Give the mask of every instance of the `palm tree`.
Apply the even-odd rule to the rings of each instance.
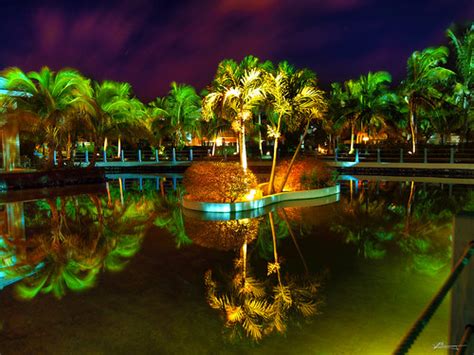
[[[56,73],[44,66],[40,72],[33,71],[26,74],[18,68],[14,67],[6,70],[3,75],[6,79],[6,88],[11,91],[22,92],[24,95],[12,96],[11,100],[16,104],[17,109],[37,118],[36,131],[43,133],[48,147],[51,151],[56,150],[63,145],[71,129],[70,122],[75,117],[78,110],[89,102],[91,95],[90,81],[86,79],[78,72],[72,69],[63,69]],[[53,165],[53,154],[49,154],[50,167]]]
[[[264,93],[262,88],[263,78],[263,70],[255,65],[256,60],[247,57],[239,64],[232,60],[225,60],[219,63],[215,78],[209,90],[209,94],[203,99],[203,118],[208,121],[214,119],[223,119],[231,122],[233,130],[238,133],[240,148],[240,160],[242,168],[246,171],[247,167],[246,142],[245,144],[246,132],[246,127],[252,119],[253,113],[263,101],[264,97]]]
[[[343,117],[347,119],[351,130],[351,142],[349,154],[354,152],[354,145],[356,128],[359,124],[361,130],[373,128],[378,129],[385,125],[385,119],[390,113],[390,109],[395,108],[397,101],[397,96],[388,90],[388,85],[391,81],[391,77],[388,72],[380,71],[375,73],[370,72],[366,75],[362,75],[358,80],[350,80],[344,83],[345,90],[342,94],[344,96],[342,105],[344,109]]]
[[[420,52],[416,50],[409,58],[407,64],[407,77],[402,84],[402,91],[405,101],[408,105],[411,136],[412,140],[412,153],[415,153],[417,138],[417,128],[416,117],[420,107],[434,107],[434,103],[441,98],[443,85],[445,87],[447,82],[454,74],[452,71],[439,65],[447,63],[448,49],[442,46],[440,47],[427,48]]]
[[[121,136],[127,132],[134,132],[128,136],[137,137],[134,133],[141,133],[146,134],[146,128],[143,118],[145,114],[145,109],[142,103],[137,99],[132,97],[132,91],[131,86],[127,83],[121,83],[110,81],[104,81],[101,83],[94,83],[93,97],[89,102],[92,109],[90,112],[90,124],[94,137],[94,157],[91,164],[94,164],[98,146],[102,146],[105,152],[108,144],[108,137],[116,137],[121,144]]]
[[[282,123],[286,125],[288,131],[295,132],[304,124],[304,131],[290,163],[281,187],[277,188],[279,192],[283,189],[292,167],[300,150],[308,131],[310,123],[315,119],[321,118],[326,106],[322,91],[317,88],[315,74],[311,71],[307,69],[297,70],[286,62],[283,62],[279,64],[276,74],[270,73],[266,74],[265,88],[273,115],[269,115],[270,119],[269,134],[274,140],[274,150],[271,175],[270,174],[269,191],[271,193],[275,190],[274,185],[275,172],[278,146],[278,140],[281,135]],[[272,117],[276,117],[276,122],[271,119]]]
[[[342,83],[332,83],[331,88],[327,102],[328,102],[328,109],[325,115],[324,115],[322,123],[324,131],[328,134],[329,142],[329,149],[331,150],[336,147],[339,138],[344,128],[346,122],[344,114],[345,102],[345,95],[343,89]]]
[[[447,34],[456,53],[456,63],[457,71],[456,75],[458,80],[454,88],[454,102],[460,109],[462,116],[461,122],[464,124],[464,136],[465,138],[474,124],[473,120],[474,92],[474,23],[472,23],[462,38],[458,38],[455,33],[454,29],[448,29]]]
[[[160,228],[166,229],[169,233],[175,237],[176,246],[179,247],[193,243],[192,239],[189,237],[185,227],[185,220],[182,209],[180,205],[182,198],[183,192],[180,188],[176,193],[171,192],[166,195],[159,198],[155,198],[153,212],[154,210],[154,225]]]
[[[158,147],[162,146],[164,139],[172,135],[173,127],[169,126],[169,121],[165,117],[164,102],[166,97],[163,98],[157,97],[154,101],[150,102],[147,107],[147,124],[154,138],[157,143]]]
[[[179,147],[183,147],[187,141],[187,134],[200,135],[201,100],[201,99],[192,86],[173,82],[171,85],[171,89],[167,97],[163,98],[160,102],[156,102],[153,106],[153,113],[155,117],[160,120],[164,118],[165,125],[171,128],[173,146]]]

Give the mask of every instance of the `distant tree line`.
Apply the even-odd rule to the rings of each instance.
[[[474,22],[462,29],[452,28],[446,31],[452,49],[442,46],[416,51],[407,59],[407,75],[398,86],[392,87],[392,76],[386,71],[371,72],[341,83],[332,83],[329,92],[322,91],[318,86],[315,73],[308,69],[297,69],[286,61],[276,64],[249,55],[240,62],[227,59],[218,64],[215,78],[200,94],[191,85],[172,83],[168,96],[157,98],[146,105],[135,96],[129,84],[110,81],[97,82],[87,78],[74,69],[63,69],[55,72],[46,67],[37,72],[24,73],[20,68],[7,68],[2,75],[6,79],[5,88],[16,95],[1,95],[3,119],[18,121],[21,130],[37,144],[59,152],[59,159],[68,158],[79,140],[91,142],[95,153],[108,149],[111,141],[117,144],[119,154],[122,143],[137,144],[142,141],[156,148],[167,145],[182,147],[190,142],[191,137],[199,137],[213,143],[224,132],[233,131],[237,139],[241,166],[246,169],[248,144],[264,155],[263,141],[272,151],[274,172],[279,144],[294,142],[294,159],[307,138],[316,137],[331,149],[344,140],[351,141],[348,150],[352,154],[363,133],[368,144],[383,136],[388,142],[409,143],[411,152],[416,152],[417,144],[425,142],[436,133],[444,143],[454,133],[463,143],[472,140],[474,124],[473,110]],[[53,154],[47,154],[51,165]],[[97,154],[93,154],[92,165]]]

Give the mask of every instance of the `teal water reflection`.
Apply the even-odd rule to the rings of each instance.
[[[364,353],[390,353],[448,274],[452,255],[452,222],[455,212],[474,209],[474,191],[468,186],[405,182],[343,181],[340,199],[331,205],[278,208],[258,217],[229,220],[204,220],[198,216],[184,213],[179,205],[180,191],[173,180],[151,178],[134,182],[129,178],[111,181],[106,192],[71,195],[8,203],[1,206],[0,279],[0,322],[0,350],[1,354],[26,353],[34,349],[49,353],[119,352],[186,353]],[[431,343],[446,342],[449,322],[448,304],[443,305],[414,349],[414,354],[431,351]],[[63,336],[54,335],[64,327]]]

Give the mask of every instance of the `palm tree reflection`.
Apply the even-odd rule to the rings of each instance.
[[[424,274],[435,275],[450,264],[452,223],[454,214],[464,209],[468,209],[474,199],[474,195],[470,193],[454,194],[448,194],[447,189],[424,185],[422,189],[414,181],[407,183],[384,183],[380,185],[370,184],[357,195],[351,199],[342,199],[330,229],[344,237],[346,242],[356,246],[359,254],[368,259],[381,259],[386,257],[389,253],[401,255],[408,268]],[[375,190],[378,186],[382,187],[379,195]]]
[[[18,255],[17,263],[10,271],[12,277],[21,277],[25,278],[14,288],[21,299],[31,299],[39,293],[51,293],[59,299],[66,294],[67,290],[82,291],[89,289],[95,285],[100,270],[121,271],[127,263],[139,250],[146,231],[153,222],[153,203],[142,197],[129,198],[123,205],[119,200],[112,201],[110,195],[106,196],[86,195],[88,196],[59,197],[37,202],[34,207],[35,215],[27,221],[27,234],[26,239],[14,243],[16,248],[23,247],[27,252],[22,256]]]
[[[231,340],[244,335],[252,340],[259,341],[264,337],[275,332],[282,333],[286,331],[288,321],[292,314],[296,313],[304,317],[309,317],[317,314],[320,281],[307,273],[302,277],[287,273],[282,275],[282,262],[278,253],[278,240],[287,235],[289,225],[282,222],[272,211],[265,220],[229,221],[233,223],[259,223],[260,230],[250,229],[254,233],[245,238],[242,238],[238,256],[234,263],[232,272],[228,275],[225,274],[215,279],[212,269],[207,271],[204,278],[207,291],[207,301],[212,308],[221,311]],[[268,236],[264,231],[271,233],[271,245],[273,259],[267,262],[267,277],[258,277],[250,265],[249,250],[249,245],[256,237],[260,240]],[[268,250],[269,242],[261,241],[252,246],[254,250],[259,249]],[[271,276],[276,274],[276,278]]]

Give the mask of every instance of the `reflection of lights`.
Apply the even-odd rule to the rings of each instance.
[[[251,220],[250,218],[242,218],[244,219],[240,219],[237,221],[241,224],[249,224]]]
[[[249,193],[246,196],[245,194],[245,199],[249,201],[250,201],[254,199],[256,194],[256,190],[255,189],[251,189]]]
[[[322,147],[319,145],[318,146],[318,153],[324,154],[328,154],[327,153],[328,150],[326,148]]]

